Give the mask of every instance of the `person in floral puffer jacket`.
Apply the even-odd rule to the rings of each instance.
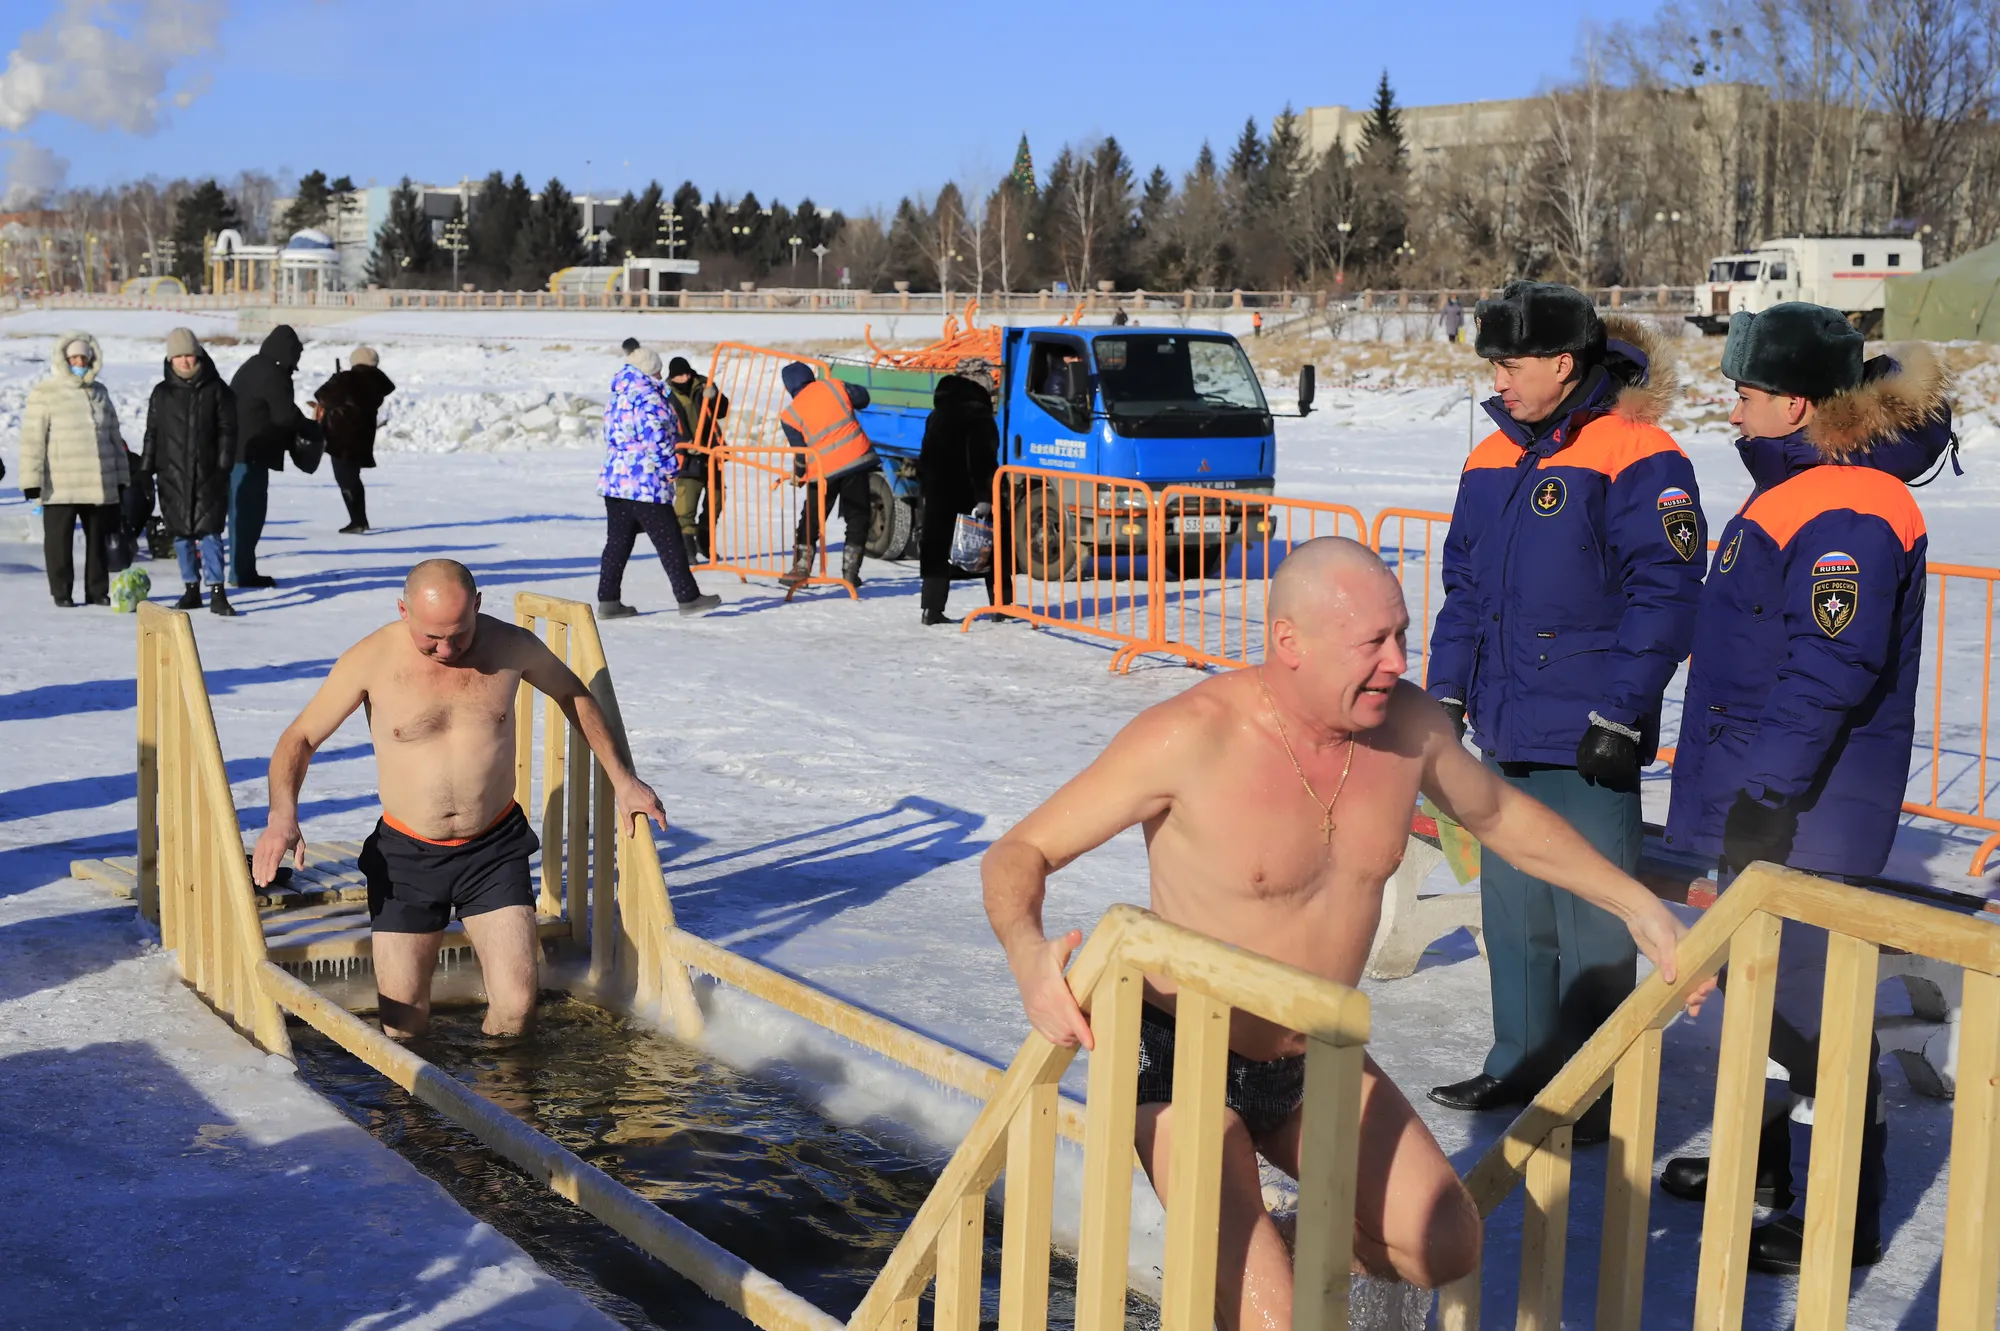
[[[662,366],[658,353],[643,347],[632,352],[613,379],[605,414],[606,458],[597,487],[607,506],[607,537],[600,563],[597,612],[600,619],[627,617],[638,612],[620,600],[623,574],[641,529],[655,546],[683,616],[703,616],[721,603],[717,595],[703,595],[688,568],[673,505],[680,424],[661,383]]]

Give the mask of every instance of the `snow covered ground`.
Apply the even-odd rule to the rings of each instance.
[[[918,625],[913,567],[871,564],[860,602],[818,591],[786,605],[772,587],[701,575],[726,606],[704,621],[679,621],[657,563],[635,558],[625,598],[649,612],[603,633],[638,763],[668,805],[668,875],[684,926],[965,1049],[1004,1062],[1024,1031],[1011,981],[983,923],[975,865],[986,844],[1086,762],[1128,717],[1198,678],[1157,659],[1112,677],[1106,646],[1008,623],[929,631]],[[394,613],[394,595],[411,561],[445,553],[473,566],[495,611],[521,588],[592,600],[603,513],[592,484],[599,456],[590,433],[564,433],[563,406],[602,396],[621,329],[546,322],[531,330],[489,313],[471,337],[407,336],[385,315],[365,330],[399,387],[370,489],[374,533],[350,539],[329,477],[276,476],[262,563],[281,587],[241,595],[239,620],[195,619],[223,746],[245,829],[262,826],[264,756],[340,649]],[[0,1042],[81,1053],[129,1038],[133,1058],[216,1064],[223,1056],[174,1052],[191,1038],[159,1025],[93,1034],[86,1017],[124,992],[165,985],[166,962],[140,945],[124,912],[62,880],[72,857],[129,852],[133,838],[133,622],[102,611],[53,609],[12,470],[20,404],[66,314],[0,319],[0,579],[11,635],[0,668],[0,810],[0,908],[62,923],[45,946],[66,955],[112,948],[99,990],[55,983],[40,994],[69,1003],[74,1020],[54,1027],[44,1009],[0,1010]],[[1318,414],[1281,426],[1279,491],[1356,505],[1448,509],[1468,436],[1464,382],[1432,373],[1428,382],[1378,387],[1386,376],[1325,391]],[[1464,937],[1443,943],[1413,979],[1374,986],[1376,1059],[1411,1093],[1460,1169],[1471,1166],[1505,1121],[1448,1114],[1420,1098],[1424,1087],[1470,1074],[1486,1049],[1486,969]],[[1857,1280],[1853,1325],[1883,1328],[1934,1319],[1949,1109],[1916,1097],[1890,1062],[1893,1190],[1889,1260]],[[1966,432],[1968,476],[1925,493],[1934,559],[2000,565],[1990,398]],[[302,809],[311,837],[361,837],[376,815],[367,736],[358,718],[329,742],[311,773]],[[1658,1143],[1662,1158],[1701,1147],[1720,1025],[1720,1006],[1669,1035]],[[1088,927],[1112,902],[1145,900],[1143,845],[1128,835],[1063,873],[1052,887],[1049,927]],[[108,381],[135,442],[170,315],[83,318],[105,341]],[[1656,1197],[1648,1316],[1661,1325],[1681,1324],[1690,1308],[1700,1210]],[[1711,524],[1718,528],[1748,487],[1713,413],[1680,432],[1698,465]],[[1603,1153],[1579,1152],[1569,1315],[1589,1322]],[[1911,828],[1897,866],[1961,882],[1972,839]],[[1488,1309],[1512,1306],[1518,1202],[1489,1228]],[[863,1072],[832,1065],[813,1068],[844,1117],[881,1112]],[[309,331],[301,396],[351,347],[357,326]],[[701,342],[656,340],[655,327],[694,339],[737,335],[711,316],[640,327],[661,352],[707,360]],[[1789,1318],[1789,1284],[1752,1282],[1750,1324]],[[733,1021],[752,1063],[784,1043],[773,1023]],[[219,1089],[194,1081],[187,1112],[244,1121]],[[547,404],[554,426],[480,442],[497,424]],[[217,344],[216,359],[229,373],[252,348]],[[113,1080],[107,1073],[62,1082],[67,1095]],[[977,603],[970,583],[956,592],[954,613]],[[169,564],[154,564],[159,591],[176,581]]]

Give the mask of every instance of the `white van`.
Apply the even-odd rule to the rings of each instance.
[[[1789,237],[1767,240],[1749,252],[1715,257],[1709,264],[1708,281],[1695,287],[1697,312],[1687,318],[1711,335],[1726,332],[1731,315],[1738,311],[1758,312],[1785,301],[1803,301],[1843,310],[1865,334],[1878,332],[1883,316],[1886,277],[1922,270],[1922,242],[1910,237],[1871,237]]]

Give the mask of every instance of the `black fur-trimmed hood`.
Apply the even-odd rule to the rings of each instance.
[[[1604,365],[1608,374],[1622,385],[1611,408],[1612,415],[1637,424],[1658,425],[1675,399],[1679,385],[1679,365],[1670,340],[1654,325],[1626,315],[1612,315],[1604,320],[1606,336]]]

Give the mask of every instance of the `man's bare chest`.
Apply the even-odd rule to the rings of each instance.
[[[504,738],[512,734],[515,701],[520,679],[518,671],[421,666],[394,670],[369,694],[369,725],[378,742],[410,744],[448,739]]]

